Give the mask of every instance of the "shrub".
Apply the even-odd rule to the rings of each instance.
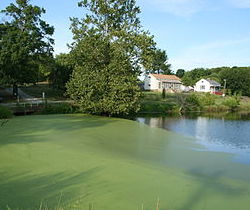
[[[191,94],[187,96],[185,101],[183,109],[185,110],[183,111],[199,111],[201,109],[202,105],[201,105],[199,97],[195,94]]]
[[[208,93],[207,93],[203,95],[201,95],[199,101],[200,99],[200,104],[203,106],[211,106],[215,104],[216,96],[212,94]]]
[[[5,107],[1,106],[0,107],[0,119],[4,119],[11,118],[13,115],[12,111]]]
[[[162,93],[162,98],[165,99],[166,97],[166,92],[165,88],[163,88]]]
[[[158,92],[151,92],[147,91],[149,92],[143,92],[143,93],[142,97],[144,101],[160,101],[162,97],[160,93]]]
[[[164,113],[171,112],[175,111],[176,107],[176,105],[174,104],[168,103],[154,102],[152,103],[148,102],[144,102],[146,103],[142,103],[140,112],[147,113]]]
[[[42,111],[42,114],[65,114],[76,113],[77,111],[77,107],[74,106],[68,103],[62,103],[58,104],[50,104],[46,106],[45,107]]]
[[[216,104],[218,105],[213,105],[204,107],[203,111],[210,112],[227,112],[229,108],[227,106],[220,104]]]
[[[238,98],[233,96],[234,97],[228,97],[224,100],[222,104],[228,107],[233,111],[237,109],[240,103],[239,102]]]

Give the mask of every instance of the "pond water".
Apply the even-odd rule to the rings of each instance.
[[[232,113],[228,114],[221,114],[199,115],[177,116],[153,117],[138,117],[136,121],[144,123],[152,127],[158,127],[181,134],[185,136],[192,137],[189,141],[195,141],[195,142],[204,146],[204,150],[211,151],[228,153],[233,155],[232,161],[233,161],[245,164],[250,164],[250,113]]]
[[[140,123],[130,120],[74,114],[74,115],[40,115],[17,117],[13,118],[0,128],[0,209],[31,209],[90,209],[90,204],[95,209],[121,210],[134,209],[156,209],[156,202],[160,202],[160,209],[179,210],[249,210],[250,202],[250,165],[248,161],[249,141],[249,118],[245,116],[228,116],[224,117],[206,116],[151,118],[137,118]],[[165,128],[175,132],[170,132],[160,128]],[[143,123],[151,124],[152,129]]]

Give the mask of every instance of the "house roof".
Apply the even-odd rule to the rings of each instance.
[[[176,80],[180,81],[181,79],[178,77],[174,75],[170,75],[156,74],[150,74],[153,76],[157,79],[164,80]]]
[[[210,83],[210,85],[215,86],[221,86],[221,84],[213,80],[209,79],[204,79]]]

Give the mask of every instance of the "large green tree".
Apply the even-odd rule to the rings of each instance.
[[[201,68],[197,68],[190,71],[187,71],[183,77],[182,78],[182,82],[185,84],[183,85],[191,86],[195,85],[196,82],[202,78],[204,78],[210,74],[211,73],[206,70],[207,69]]]
[[[226,81],[226,89],[230,89],[234,95],[234,93],[240,93],[246,96],[250,96],[250,68],[238,67],[235,67],[231,68],[225,68],[221,71],[219,73],[222,85],[223,84],[225,79]]]
[[[152,54],[155,48],[155,44],[148,32],[143,31],[138,16],[140,10],[136,5],[135,0],[85,0],[78,3],[79,7],[82,7],[88,11],[86,15],[83,19],[72,18],[72,31],[74,35],[74,40],[71,53],[74,58],[74,69],[71,79],[67,85],[67,91],[71,98],[79,104],[83,111],[97,114],[114,115],[125,115],[139,110],[139,105],[140,89],[138,85],[138,78],[143,68],[148,68],[152,62]]]
[[[154,52],[153,56],[152,67],[150,70],[148,70],[149,73],[164,74],[173,74],[172,70],[171,69],[171,64],[168,63],[168,58],[165,50],[157,49]]]
[[[8,20],[1,23],[1,31],[0,36],[1,36],[0,59],[0,70],[1,74],[8,78],[8,83],[16,84],[16,85],[24,83],[35,82],[37,81],[39,74],[39,67],[46,58],[52,56],[54,40],[51,37],[55,29],[40,18],[45,13],[45,9],[31,5],[29,0],[16,0],[16,3],[11,3],[6,9],[1,11],[7,18],[4,19]]]
[[[62,53],[58,55],[57,55],[54,60],[54,67],[50,73],[50,82],[51,82],[53,87],[57,89],[65,90],[66,88],[66,84],[70,79],[74,66],[74,64],[73,60],[74,60],[70,54]]]
[[[209,78],[221,83],[223,87],[226,79],[226,89],[231,90],[232,93],[241,93],[241,94],[246,96],[250,96],[250,67],[236,67],[236,66],[231,68],[229,67],[220,67],[208,69],[199,68],[186,72],[184,76],[182,77],[182,81],[185,85],[189,85],[193,86],[199,80],[203,78]]]
[[[178,69],[176,72],[176,76],[179,76],[177,77],[182,78],[185,74],[185,70],[183,69]]]

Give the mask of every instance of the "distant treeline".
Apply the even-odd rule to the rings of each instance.
[[[201,68],[197,68],[190,71],[185,72],[182,78],[182,82],[187,86],[191,86],[195,85],[196,82],[202,78],[209,78],[219,82],[223,86],[224,86],[226,81],[226,88],[230,93],[235,94],[241,94],[246,96],[250,96],[250,67],[221,67],[217,68],[213,68],[207,69]]]

